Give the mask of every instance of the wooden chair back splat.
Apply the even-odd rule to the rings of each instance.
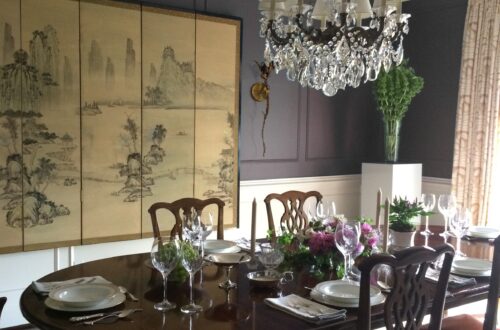
[[[276,238],[275,226],[272,211],[271,200],[278,200],[284,206],[284,212],[280,219],[280,229],[294,233],[307,228],[309,219],[304,209],[304,204],[307,199],[311,197],[316,198],[316,202],[322,201],[322,196],[319,192],[315,191],[304,192],[291,190],[293,191],[288,191],[281,194],[273,193],[268,195],[264,200],[266,206],[269,228],[271,232],[271,237],[274,241]]]
[[[390,330],[395,329],[419,329],[430,303],[432,303],[431,310],[431,320],[429,326],[429,330],[436,330],[440,329],[448,281],[455,249],[446,243],[434,249],[428,247],[418,246],[408,248],[397,252],[393,255],[381,254],[375,254],[362,261],[358,267],[361,271],[360,296],[358,315],[358,330],[369,330],[371,325],[370,284],[371,271],[378,265],[387,265],[392,269],[393,281],[393,286],[385,301],[384,310],[384,319],[386,328]],[[442,255],[445,255],[437,285],[431,284],[425,277],[428,267]]]
[[[218,209],[217,222],[217,239],[224,239],[223,215],[223,211],[225,204],[221,199],[215,198],[211,198],[203,200],[195,198],[182,198],[171,203],[165,202],[158,202],[153,204],[148,210],[151,217],[154,235],[154,237],[161,237],[161,232],[158,225],[157,212],[160,209],[165,209],[170,211],[175,217],[175,223],[171,231],[171,237],[178,235],[182,240],[182,229],[183,217],[190,217],[195,209],[197,214],[201,214],[204,208],[210,205],[216,205]]]

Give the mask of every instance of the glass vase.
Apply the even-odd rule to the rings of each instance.
[[[399,145],[399,141],[401,124],[401,120],[395,119],[384,119],[384,134],[385,156],[385,162],[398,162]]]

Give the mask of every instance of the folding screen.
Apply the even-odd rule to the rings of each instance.
[[[0,8],[0,159],[4,159],[0,167],[0,252],[7,252],[146,237],[151,235],[151,225],[147,209],[155,201],[171,201],[184,197],[219,197],[226,202],[224,222],[228,227],[236,224],[238,193],[238,147],[240,21],[117,1],[77,0],[1,0]],[[173,219],[169,218],[161,224],[165,230],[171,228]]]

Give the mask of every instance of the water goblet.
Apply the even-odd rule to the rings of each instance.
[[[200,230],[199,225],[200,227],[200,221],[197,213],[196,210],[193,210],[192,213],[184,216],[182,226],[182,230],[183,236],[187,241],[192,242],[199,240]]]
[[[203,218],[199,215],[196,216],[193,223],[193,229],[198,232],[201,244],[202,244],[203,254],[204,256],[204,242],[206,239],[211,233],[213,229],[213,217],[211,213],[209,213],[208,217]]]
[[[319,201],[316,206],[316,216],[317,220],[323,221],[323,220],[327,219],[329,215],[329,211],[328,206],[325,206],[323,202],[324,201]]]
[[[455,256],[462,257],[466,256],[461,250],[461,239],[467,231],[471,220],[472,215],[470,209],[466,208],[459,208],[454,216],[450,218],[450,223],[449,223],[451,231],[455,235],[456,239],[456,245]]]
[[[204,218],[200,216],[198,216],[198,227],[200,231],[202,240],[205,241],[210,234],[212,233],[213,229],[213,216],[211,212],[209,212],[208,217]]]
[[[193,278],[195,273],[199,271],[202,267],[204,258],[203,253],[203,249],[201,240],[193,242],[183,242],[180,249],[181,253],[181,262],[183,266],[189,274],[189,288],[190,292],[189,299],[189,304],[181,307],[181,312],[188,314],[191,314],[199,312],[203,310],[202,306],[198,305],[194,303],[193,294]]]
[[[359,242],[359,222],[355,223],[351,221],[339,221],[337,224],[335,234],[335,243],[339,251],[343,254],[344,258],[344,274],[342,280],[348,281],[349,279],[348,274],[351,274],[350,263],[348,260],[350,254],[354,252]]]
[[[457,205],[455,196],[450,194],[444,194],[439,196],[438,201],[438,207],[439,211],[443,216],[445,220],[445,224],[443,232],[438,235],[444,237],[445,241],[452,234],[448,230],[449,219],[455,215]]]
[[[161,237],[159,238],[155,238],[153,244],[151,251],[151,258],[153,266],[162,274],[163,280],[163,301],[155,304],[154,308],[161,311],[167,311],[175,308],[176,304],[168,301],[167,296],[167,278],[171,271],[176,267],[179,257],[179,242],[176,240],[168,241],[168,237]]]
[[[433,194],[425,194],[425,193],[421,195],[421,199],[420,202],[424,211],[429,212],[433,210],[435,206],[436,202],[436,196]],[[424,230],[420,232],[420,234],[426,237],[426,244],[425,244],[427,247],[427,237],[433,235],[432,231],[429,230],[429,217],[427,214],[425,217],[425,228]]]
[[[359,252],[361,232],[361,223],[358,221],[351,221],[347,220],[351,225],[356,227],[355,233],[357,236],[357,242],[358,242],[354,250],[348,253],[347,257],[348,263],[348,268],[347,266],[348,271],[347,276],[349,280],[358,281],[360,280],[360,273],[358,269],[354,269],[353,267],[355,258],[363,251]]]
[[[268,243],[260,243],[261,252],[259,255],[259,260],[264,266],[268,270],[274,270],[282,263],[284,259],[284,255],[283,253],[276,244]]]

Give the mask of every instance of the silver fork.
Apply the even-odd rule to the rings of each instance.
[[[87,321],[81,322],[85,325],[94,325],[94,324],[110,317],[115,317],[118,319],[116,320],[127,317],[135,312],[140,311],[142,311],[142,309],[126,309],[128,310],[124,310],[118,313],[114,313],[108,314],[94,320],[90,321]]]

